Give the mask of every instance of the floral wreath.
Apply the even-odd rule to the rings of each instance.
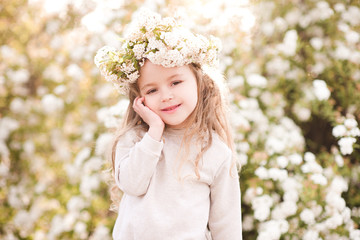
[[[120,50],[109,46],[105,46],[99,49],[94,59],[96,65],[107,81],[112,82],[117,90],[122,94],[128,94],[129,89],[129,85],[136,82],[140,75],[140,67],[144,65],[145,59],[149,59],[152,63],[168,67],[177,67],[192,63],[196,63],[205,66],[216,67],[218,64],[218,53],[221,47],[221,42],[218,38],[211,36],[209,40],[205,36],[198,34],[193,34],[187,29],[177,24],[174,18],[162,18],[159,14],[146,10],[144,10],[137,15],[139,16],[132,24],[129,33]]]

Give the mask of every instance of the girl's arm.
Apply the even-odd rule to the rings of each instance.
[[[115,180],[119,188],[126,194],[134,196],[140,196],[145,194],[148,188],[151,179],[155,170],[160,157],[163,146],[163,143],[155,140],[147,133],[146,133],[143,138],[132,147],[126,146],[119,141],[116,151],[115,158]]]
[[[212,237],[213,240],[241,240],[242,238],[241,204],[239,180],[236,165],[232,161],[232,153],[223,163],[218,170],[216,174],[213,182],[210,187],[210,205],[209,226]]]
[[[120,189],[129,195],[138,196],[144,195],[148,188],[152,176],[155,171],[163,147],[163,143],[160,140],[162,136],[165,124],[158,115],[151,110],[144,104],[145,98],[143,97],[137,97],[133,103],[133,110],[138,113],[143,120],[149,125],[149,129],[142,139],[132,147],[117,146],[115,161],[115,180]]]

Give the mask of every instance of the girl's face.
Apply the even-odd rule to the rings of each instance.
[[[137,82],[141,96],[145,98],[144,104],[158,115],[168,127],[175,128],[182,128],[186,126],[188,118],[195,108],[198,100],[197,87],[197,83],[195,75],[189,66],[166,68],[160,65],[157,65],[147,60],[140,71],[140,77]]]

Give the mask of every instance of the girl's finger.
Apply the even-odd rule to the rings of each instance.
[[[140,97],[138,100],[137,105],[138,103],[139,107],[145,107],[146,106],[144,102],[145,98],[144,97]]]
[[[133,104],[133,107],[139,107],[139,101],[141,101],[141,98],[140,97],[136,97]]]
[[[136,98],[135,99],[133,104],[133,108],[135,111],[136,112],[140,114],[139,111],[143,111],[141,110],[144,109],[146,107],[143,103],[144,99],[144,97],[138,97]]]

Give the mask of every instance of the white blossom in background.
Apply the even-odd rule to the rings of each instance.
[[[300,219],[305,223],[308,225],[314,224],[315,222],[315,216],[314,212],[310,209],[305,208],[300,214]]]
[[[90,175],[86,175],[82,176],[80,186],[80,193],[86,197],[91,197],[93,192],[93,191],[98,189],[100,185],[100,175],[98,174],[94,174]]]
[[[290,163],[295,165],[299,165],[301,164],[303,160],[301,155],[299,154],[294,153],[296,154],[291,154],[289,157]]]
[[[107,28],[106,27],[107,24],[117,16],[110,9],[102,7],[98,7],[98,8],[82,17],[81,22],[82,25],[87,28],[90,32],[99,33],[105,32]]]
[[[265,88],[267,85],[267,79],[264,77],[258,74],[250,74],[246,79],[248,84],[252,87]]]
[[[346,11],[344,10],[346,9],[344,4],[342,3],[336,3],[334,6],[335,11],[340,12]]]
[[[69,212],[79,212],[88,205],[88,201],[87,203],[83,198],[84,197],[78,196],[74,196],[70,198],[70,199],[67,203],[67,208]]]
[[[321,238],[319,236],[319,232],[311,229],[307,230],[306,230],[303,236],[303,240],[321,240]]]
[[[289,163],[289,159],[287,157],[283,156],[278,156],[276,160],[279,167],[281,168],[285,168],[287,167]]]
[[[316,184],[322,185],[324,186],[328,184],[326,183],[328,183],[326,178],[323,174],[317,173],[313,174],[310,177],[311,180]]]
[[[85,76],[83,69],[82,69],[76,64],[74,63],[67,66],[65,70],[67,75],[71,77],[75,80],[79,81],[83,79]]]
[[[103,225],[98,225],[95,229],[93,233],[89,239],[90,240],[99,240],[97,239],[106,240],[110,240],[112,239],[110,235],[110,229]]]
[[[296,25],[299,21],[302,16],[302,13],[300,9],[296,8],[294,9],[293,9],[286,14],[285,17],[286,22],[292,27]]]
[[[267,240],[271,239],[272,240],[279,240],[282,234],[288,232],[289,228],[289,223],[285,220],[271,220],[260,224],[259,233],[257,239],[258,240]]]
[[[258,187],[254,188],[250,187],[246,190],[244,198],[244,202],[248,203],[246,204],[251,204],[251,203],[256,196],[263,194],[263,189],[260,187]]]
[[[346,192],[348,189],[348,184],[346,180],[342,177],[340,176],[336,176],[332,181],[330,186],[330,190],[339,194],[343,193],[341,192]]]
[[[76,223],[74,227],[74,231],[78,238],[82,239],[86,239],[88,235],[87,229],[87,225],[83,222],[80,221]]]
[[[46,95],[42,97],[41,104],[43,109],[45,113],[50,114],[56,113],[62,111],[64,107],[64,103],[63,99],[59,98],[52,94],[46,94]]]
[[[296,214],[297,210],[298,210],[297,201],[294,199],[289,198],[291,199],[287,200],[284,200],[284,201],[277,204],[275,206],[272,212],[271,213],[272,218],[275,219],[285,219]]]
[[[355,137],[360,137],[360,129],[357,127],[354,128],[349,131],[349,135]]]
[[[305,152],[304,154],[304,158],[305,162],[314,162],[316,159],[316,157],[314,153],[310,152]]]
[[[360,38],[360,34],[354,31],[350,30],[346,32],[345,37],[347,41],[348,42],[352,44],[355,44],[359,42]]]
[[[6,63],[10,65],[17,63],[19,59],[19,56],[16,50],[13,48],[7,45],[3,45],[1,46],[0,47],[0,56],[4,59],[6,59]],[[5,62],[4,60],[3,64]]]
[[[63,70],[58,64],[52,63],[53,64],[48,65],[46,69],[43,72],[43,76],[46,80],[47,79],[51,80],[57,83],[60,83],[64,81],[64,77]]]
[[[338,125],[334,127],[332,131],[332,135],[335,137],[342,137],[346,135],[347,130],[345,126],[343,125]]]
[[[54,88],[53,92],[57,95],[61,95],[65,93],[67,89],[68,88],[64,85],[62,84],[60,85],[59,85],[55,88]]]
[[[360,130],[357,122],[353,117],[349,117],[344,119],[343,124],[341,124],[337,125],[333,128],[332,133],[334,137],[339,138],[338,143],[340,147],[340,152],[344,155],[348,155],[352,153],[353,152],[353,148],[354,142],[355,144],[357,140],[356,138],[360,136]]]
[[[267,22],[263,23],[260,27],[261,27],[261,31],[267,36],[271,36],[274,32],[275,31],[275,27],[273,23],[271,22]]]
[[[339,154],[336,154],[335,157],[335,161],[339,167],[343,167],[344,165],[344,161],[343,157]]]
[[[292,29],[293,30],[288,30],[285,34],[285,36],[283,42],[277,46],[277,49],[286,56],[294,56],[296,52],[298,36],[296,30]]]
[[[58,237],[63,231],[64,233],[64,229],[63,218],[59,215],[61,214],[56,214],[51,220],[51,224],[47,234],[47,239],[52,240],[58,239]]]
[[[343,220],[342,216],[338,213],[333,214],[330,218],[329,218],[325,220],[325,226],[329,229],[335,229],[339,226],[343,224]]]
[[[275,181],[281,181],[285,180],[288,176],[288,174],[287,170],[283,169],[275,168],[270,168],[268,171],[269,178]]]
[[[279,76],[283,75],[290,69],[290,65],[289,61],[282,58],[278,56],[276,56],[266,63],[266,69],[268,73],[275,75],[279,75]]]
[[[317,173],[321,174],[323,172],[323,168],[315,161],[307,161],[309,162],[305,162],[301,167],[302,172],[305,173]]]
[[[18,121],[9,117],[2,117],[4,118],[0,118],[0,141],[4,141],[5,140],[9,137],[10,133],[14,131],[20,127],[20,125]]]
[[[255,175],[259,177],[259,178],[264,180],[269,178],[268,170],[265,167],[261,166],[259,167],[255,170]]]
[[[352,153],[353,151],[353,145],[356,141],[356,139],[352,137],[343,137],[338,141],[339,147],[340,145],[340,150],[343,155],[348,155]]]
[[[303,107],[298,104],[295,103],[293,107],[293,113],[296,115],[298,119],[302,121],[306,121],[310,119],[311,115],[311,110],[307,107]]]
[[[2,117],[4,118],[0,118],[0,155],[2,160],[0,163],[0,176],[6,176],[8,173],[10,169],[10,153],[9,148],[6,142],[11,133],[12,132],[16,130],[20,127],[20,125],[18,121],[9,117]],[[4,184],[6,182],[1,182],[2,178],[0,178],[0,185]]]
[[[244,84],[244,77],[237,75],[239,76],[235,76],[228,79],[228,85],[230,89],[236,89],[234,88],[242,87]]]
[[[344,45],[339,43],[333,54],[336,59],[341,60],[349,60],[350,58],[352,53],[350,48]]]
[[[268,130],[269,131],[267,139],[265,141],[265,148],[267,152],[271,155],[277,153],[285,153],[289,149],[299,149],[299,150],[303,148],[305,142],[304,138],[301,133],[299,127],[290,119],[285,117],[280,120],[280,124],[276,125],[272,125]]]
[[[95,152],[97,156],[99,156],[103,155],[109,150],[109,146],[110,146],[113,139],[113,134],[109,133],[103,133],[97,138],[96,143]]]
[[[256,197],[251,201],[252,207],[252,208],[254,211],[254,216],[256,220],[262,221],[266,220],[269,217],[270,213],[270,208],[272,207],[273,203],[273,199],[268,195],[261,195],[263,196]]]
[[[347,129],[352,129],[357,127],[358,125],[358,124],[355,119],[351,118],[347,118],[346,120],[345,118],[344,124]]]
[[[84,163],[83,168],[83,173],[89,175],[95,173],[100,172],[102,167],[105,162],[104,159],[97,157],[92,157]]]
[[[350,239],[352,240],[356,240],[360,239],[360,229],[355,229],[351,231],[350,232]]]
[[[27,69],[11,70],[12,69],[8,70],[6,74],[9,80],[15,83],[16,84],[21,84],[25,83],[29,80],[30,76],[30,74],[28,70]]]
[[[343,20],[344,20],[351,24],[350,25],[354,26],[358,26],[360,23],[360,9],[358,7],[354,6],[350,6],[346,11],[343,11],[341,16]]]
[[[316,8],[314,10],[314,16],[315,18],[315,14],[320,20],[325,20],[331,17],[334,13],[330,6],[329,6],[328,2],[324,1],[319,1],[318,3],[317,1]]]
[[[43,7],[46,13],[50,15],[55,14],[57,15],[58,13],[60,16],[61,12],[64,16],[64,13],[66,13],[68,5],[70,5],[70,1],[68,0],[60,1],[62,2],[51,0],[43,0],[42,3],[43,3]]]
[[[112,85],[109,83],[105,83],[107,84],[104,84],[98,88],[96,89],[95,98],[101,102],[106,101],[111,94],[114,90]]]
[[[314,93],[317,99],[321,101],[326,100],[329,98],[331,93],[330,92],[325,81],[317,79],[313,81],[313,87]]]
[[[324,43],[322,38],[315,37],[311,39],[310,42],[311,46],[316,50],[318,51],[321,50],[322,46],[323,48]]]

